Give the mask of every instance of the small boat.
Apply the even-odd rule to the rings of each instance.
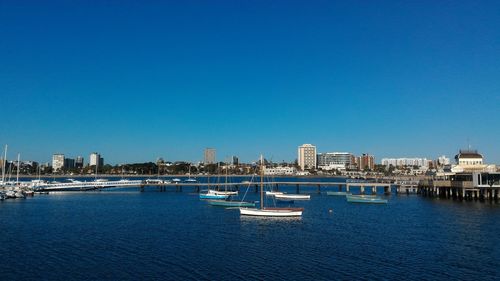
[[[227,195],[229,196],[234,195],[238,195],[238,191],[222,191],[210,190],[209,193],[220,195]]]
[[[349,193],[346,192],[343,192],[339,191],[341,192],[328,191],[327,194],[329,196],[345,196]]]
[[[214,206],[233,207],[255,207],[255,202],[234,201],[220,200],[207,200],[207,203]]]
[[[9,190],[5,192],[5,197],[6,199],[11,198],[16,198],[16,192],[11,190]]]
[[[175,178],[171,180],[173,181],[171,182],[177,183],[181,182],[181,179],[177,178]]]
[[[202,199],[225,199],[229,198],[230,195],[224,194],[218,194],[213,192],[215,191],[211,190],[209,190],[205,192],[199,194],[199,198]]]
[[[385,204],[389,201],[386,199],[384,199],[377,196],[371,195],[346,195],[347,202],[354,203],[368,203],[381,204]]]
[[[23,191],[19,191],[15,192],[15,198],[26,198],[26,197]]]
[[[273,191],[266,191],[266,196],[272,196],[285,194],[283,192]]]
[[[273,196],[278,200],[283,201],[287,201],[304,200],[310,200],[310,195],[296,194],[277,194]]]
[[[32,190],[26,190],[28,191],[24,191],[24,194],[27,196],[34,196],[34,191]]]
[[[190,183],[196,183],[197,181],[197,180],[193,178],[189,178],[187,179],[183,182]]]
[[[254,216],[277,217],[295,217],[302,216],[303,208],[270,208],[266,207],[262,209],[250,208],[240,208],[240,214],[243,215]]]

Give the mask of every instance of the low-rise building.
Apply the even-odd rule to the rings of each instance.
[[[264,170],[264,174],[267,175],[295,175],[297,171],[295,168],[296,167],[278,166],[280,167],[267,168]]]

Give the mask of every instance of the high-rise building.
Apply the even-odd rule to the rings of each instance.
[[[214,148],[206,148],[204,152],[204,163],[207,164],[212,164],[216,162],[216,149]]]
[[[76,156],[75,163],[75,168],[76,168],[80,169],[84,167],[84,158],[82,156],[78,156],[77,158]]]
[[[298,164],[301,168],[302,170],[311,169],[316,169],[317,159],[316,150],[316,146],[315,146],[311,144],[302,144],[304,145],[298,147]]]
[[[64,168],[67,169],[74,169],[75,167],[75,159],[69,158],[65,158],[64,161]]]
[[[98,165],[98,167],[102,167],[104,164],[104,160],[99,153],[95,152],[93,153],[91,153],[89,157],[89,165],[92,166]]]
[[[374,168],[374,156],[367,154],[362,154],[362,156],[360,156],[359,163],[359,169],[362,170],[368,169],[369,170],[373,170]]]
[[[236,156],[232,156],[232,165],[238,165],[239,163],[239,158]]]
[[[55,173],[63,168],[64,168],[65,162],[65,158],[64,154],[53,154],[52,161],[52,168]]]

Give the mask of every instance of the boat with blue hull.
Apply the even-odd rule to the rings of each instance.
[[[382,204],[387,204],[388,200],[386,199],[381,198],[377,196],[371,195],[346,195],[347,202],[354,203],[363,203]]]
[[[205,192],[200,193],[200,199],[225,199],[230,198],[228,197],[232,195],[236,195],[239,193],[233,194],[229,192],[220,191],[210,190],[210,189]]]
[[[327,194],[329,196],[345,196],[349,194],[347,192],[343,192],[339,191],[339,192],[332,191],[328,191]]]
[[[256,202],[247,202],[237,201],[217,200],[207,200],[207,202],[208,204],[213,206],[230,207],[255,207]]]

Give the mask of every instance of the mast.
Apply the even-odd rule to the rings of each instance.
[[[19,185],[19,174],[20,170],[19,172],[20,168],[20,155],[18,152],[17,167],[17,174],[16,185]]]
[[[261,176],[260,193],[260,205],[261,209],[264,209],[263,198],[263,186],[264,170],[265,166],[264,168],[263,156],[261,155],[260,159],[261,161]]]
[[[2,183],[6,182],[5,181],[5,177],[6,161],[8,145],[5,145],[4,154],[3,164],[2,171]]]

